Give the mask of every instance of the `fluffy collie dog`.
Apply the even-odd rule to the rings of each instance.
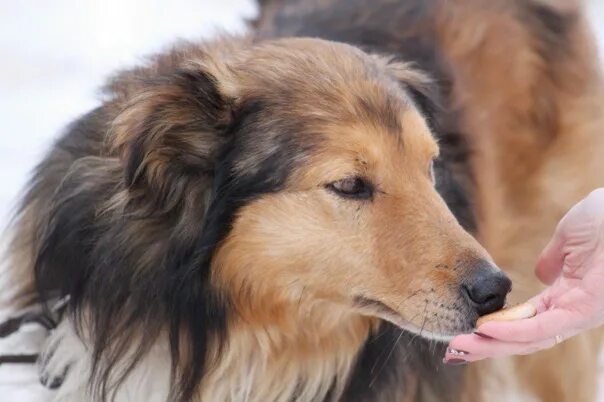
[[[183,45],[153,59],[146,66],[116,75],[107,88],[105,103],[73,124],[37,169],[22,208],[17,241],[37,284],[21,295],[45,303],[68,298],[66,309],[45,348],[41,363],[45,382],[60,386],[56,401],[256,401],[393,400],[405,396],[404,375],[418,371],[424,353],[406,338],[403,347],[416,354],[407,360],[391,357],[404,333],[439,341],[472,329],[478,316],[501,308],[512,284],[473,237],[464,231],[434,187],[454,188],[441,167],[433,169],[439,150],[425,116],[430,110],[426,78],[404,64],[345,45],[316,39],[290,39],[253,43],[244,39],[229,38],[199,45]]]
[[[11,258],[13,284],[19,288],[14,306],[62,304],[39,363],[45,383],[58,388],[54,401],[255,401],[429,401],[590,400],[595,391],[596,337],[578,337],[553,350],[519,361],[489,362],[467,368],[442,366],[443,339],[472,330],[478,316],[501,308],[511,286],[477,238],[516,281],[514,300],[526,298],[539,288],[526,272],[566,208],[604,180],[596,173],[604,171],[600,77],[579,7],[561,2],[493,0],[421,1],[360,0],[264,1],[254,38],[225,38],[201,44],[182,44],[135,69],[118,74],[106,87],[104,104],[73,123],[36,170],[16,222]],[[275,39],[288,36],[312,36],[326,39]]]

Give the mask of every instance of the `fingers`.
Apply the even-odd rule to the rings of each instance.
[[[542,252],[537,262],[535,273],[539,280],[546,284],[551,285],[560,275],[564,262],[565,255],[563,251],[564,239],[563,231],[560,224],[558,226],[552,238]]]
[[[551,284],[558,278],[565,263],[574,271],[581,266],[586,259],[598,248],[598,234],[604,224],[604,189],[597,189],[571,208],[558,224],[552,238],[541,254],[536,265],[535,273],[540,280],[547,284]]]
[[[554,338],[558,335],[572,334],[576,329],[576,324],[580,317],[576,317],[574,313],[561,309],[552,309],[540,313],[531,318],[517,321],[497,322],[493,321],[485,323],[478,328],[477,332],[495,339],[506,342],[538,342]]]
[[[468,362],[477,361],[487,358],[500,357],[514,355],[523,355],[533,353],[537,351],[550,348],[554,346],[562,340],[561,338],[551,338],[535,342],[506,342],[495,339],[489,339],[474,334],[456,336],[449,345],[444,360],[446,362],[452,361],[457,363],[461,360]]]

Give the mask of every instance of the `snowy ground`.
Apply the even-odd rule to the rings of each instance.
[[[0,139],[0,226],[4,225],[14,205],[16,195],[25,182],[27,174],[65,124],[96,105],[96,90],[106,76],[116,69],[133,64],[143,56],[164,47],[178,37],[193,39],[212,35],[222,29],[229,31],[242,31],[244,27],[243,19],[255,15],[253,0],[172,0],[168,2],[160,0],[0,0]],[[3,364],[0,368],[0,400],[8,402],[40,401],[45,390],[37,384],[36,372]],[[27,350],[28,343],[35,344],[40,332],[32,326],[24,338],[0,342],[0,352]],[[604,0],[590,0],[590,13],[599,37],[604,45]]]

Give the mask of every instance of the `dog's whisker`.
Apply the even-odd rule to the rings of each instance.
[[[378,372],[375,374],[369,384],[369,388],[372,388],[375,382],[388,362],[397,346],[404,332],[404,330],[400,329],[399,330],[399,334],[395,341],[394,341],[391,349],[387,356]]]

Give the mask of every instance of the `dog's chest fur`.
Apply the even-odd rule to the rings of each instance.
[[[361,318],[333,317],[332,328],[322,329],[328,334],[313,336],[306,333],[296,342],[277,328],[240,328],[233,331],[226,348],[215,365],[204,377],[197,395],[200,402],[247,401],[306,402],[315,401],[398,400],[402,395],[402,387],[386,387],[385,381],[404,382],[404,378],[391,378],[392,371],[387,366],[394,364],[399,367],[403,363],[392,354],[399,346],[398,342],[386,345],[378,340],[388,332],[390,327],[375,328],[375,322],[369,322]],[[73,324],[70,320],[64,320],[51,336],[45,348],[42,377],[48,384],[62,382],[54,402],[71,402],[88,400],[95,385],[88,382],[92,373],[90,349],[75,332]],[[114,395],[116,402],[135,401],[157,402],[169,400],[169,373],[171,368],[168,342],[162,336],[116,391]],[[368,363],[358,358],[371,353],[373,349],[380,350],[372,367],[364,367]],[[115,376],[129,363],[130,356],[125,354],[120,367],[116,367]],[[364,381],[370,381],[369,388],[375,387],[369,393],[360,389]],[[409,342],[401,335],[396,341]],[[357,352],[366,348],[363,356]]]

